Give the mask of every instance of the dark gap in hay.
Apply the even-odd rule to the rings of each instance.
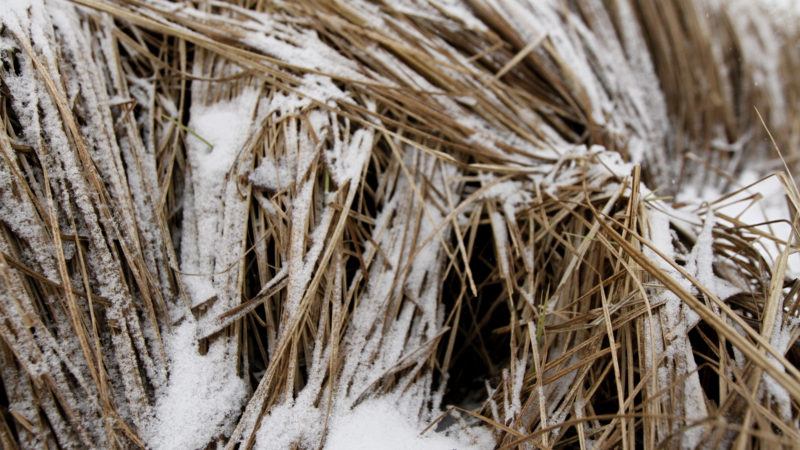
[[[730,84],[732,87],[731,95],[734,100],[733,105],[735,115],[739,120],[742,126],[746,125],[746,120],[744,120],[750,113],[747,103],[748,92],[745,90],[744,86],[747,81],[743,63],[743,57],[739,42],[733,37],[737,36],[733,30],[729,30],[731,41],[728,46],[723,48],[725,54],[724,59],[727,61],[736,62],[727,66],[727,72]],[[734,140],[739,136],[729,136],[729,140]],[[726,26],[730,27],[730,23],[726,21]]]
[[[602,380],[591,401],[592,406],[596,415],[605,415],[618,413],[619,406],[618,399],[618,394],[613,371],[611,369]],[[597,364],[593,365],[592,371],[596,371],[598,375],[590,377],[596,381],[606,364],[611,364],[610,358],[602,360],[602,364]],[[601,341],[599,348],[604,349],[610,348],[608,337],[605,334]],[[604,423],[610,423],[610,419],[600,419],[599,422]]]
[[[155,385],[156,379],[152,375],[156,374],[148,374],[144,359],[146,357],[151,358],[155,355],[143,355],[139,351],[133,352],[135,354],[138,376],[144,389],[144,391],[148,399],[155,399],[157,390]],[[147,313],[135,311],[138,320],[142,323],[147,320]],[[146,336],[143,337],[150,349],[155,349],[157,344]],[[197,348],[201,348],[199,344]]]
[[[246,379],[254,386],[258,385],[266,369],[268,362],[268,358],[260,351],[265,345],[264,341],[259,342],[262,338],[262,329],[257,325],[257,321],[252,319],[249,314],[244,319],[247,330],[246,336],[247,340],[247,356],[246,354],[248,373]],[[250,314],[261,316],[263,321],[263,314],[262,312],[263,308],[258,308]]]
[[[57,365],[59,366],[58,370],[63,374],[66,385],[76,388],[80,389],[80,384],[78,380],[74,374],[67,365],[66,363],[61,362]],[[88,378],[88,373],[84,372],[81,375]],[[64,337],[61,339],[65,339],[68,337]]]
[[[800,345],[796,341],[795,344],[791,346],[789,350],[786,355],[787,359],[791,363],[796,367],[800,367]],[[793,408],[797,407],[797,402],[792,402]]]
[[[634,436],[634,442],[635,448],[645,448],[645,442],[644,428],[640,424],[642,419],[638,419],[635,427]],[[634,403],[637,405],[641,405],[644,397],[640,391],[635,397]]]
[[[241,356],[245,360],[243,366],[248,369],[245,378],[252,386],[256,386],[262,377],[269,362],[266,352],[267,344],[267,333],[269,332],[264,325],[268,323],[267,316],[267,303],[274,312],[275,298],[267,298],[262,300],[262,305],[243,317],[242,323],[246,352]],[[254,235],[255,230],[252,225],[248,229],[246,248],[255,250],[245,253],[245,284],[243,292],[243,302],[256,297],[263,287],[275,273],[280,262],[273,259],[276,254],[276,247],[275,240],[270,236]],[[261,273],[262,268],[259,264],[257,252],[261,252],[267,259],[260,263],[266,265],[265,274]],[[262,230],[266,233],[270,233],[270,230]],[[280,291],[274,297],[280,297]],[[268,279],[261,279],[264,275]]]
[[[247,358],[247,366],[248,373],[246,379],[253,386],[257,386],[265,372],[269,362],[269,358],[265,351],[266,347],[266,330],[260,324],[264,323],[265,319],[264,307],[259,307],[243,318],[244,323],[242,327],[246,327],[246,341],[247,354],[243,356]]]
[[[75,121],[79,128],[84,129],[87,127],[88,123],[86,119],[86,108],[85,108],[82,96],[79,93],[72,101],[71,108],[72,116],[74,117]],[[91,145],[88,141],[86,145]],[[74,70],[74,67],[68,68]],[[124,158],[120,158],[120,159],[124,161]],[[75,77],[72,74],[71,77]]]
[[[386,165],[382,160],[382,153],[392,151],[385,148],[387,144],[382,139],[378,145],[380,150],[375,153],[370,157],[359,188],[356,192],[350,211],[350,215],[344,233],[345,238],[343,244],[347,252],[344,257],[345,263],[345,286],[350,287],[359,270],[365,281],[368,281],[369,276],[363,260],[369,237],[373,235],[374,225],[372,221],[376,218],[382,202],[379,198],[383,193],[380,189],[386,190],[386,186],[381,187],[381,181],[385,176]],[[351,308],[355,305],[351,304]]]
[[[174,209],[165,211],[167,222],[169,226],[176,255],[181,255],[182,239],[183,209],[184,197],[190,194],[186,191],[191,189],[190,183],[184,183],[184,172],[188,163],[183,167],[178,167],[177,163],[173,169],[172,180],[173,187],[169,191],[173,197],[174,205]],[[188,128],[190,117],[190,112],[192,93],[192,80],[188,79],[184,81],[185,85],[182,104],[176,105],[181,113],[181,117],[175,119],[184,126]],[[184,130],[176,132],[183,135],[181,139],[177,139],[178,153],[185,162],[186,147],[185,140],[186,138]],[[156,121],[168,121],[163,117],[156,117]],[[193,54],[191,46],[187,46],[187,53]],[[188,56],[187,61],[192,61]]]
[[[192,88],[193,80],[187,79],[185,82],[185,88],[183,100],[183,104],[179,107],[182,114],[180,118],[176,118],[181,124],[187,127],[189,126],[191,105],[192,105]],[[193,54],[194,52],[190,50],[187,50],[187,53]],[[185,152],[185,142],[182,150]],[[190,57],[186,56],[188,60],[191,61]]]
[[[4,416],[7,414],[9,406],[9,401],[8,397],[6,393],[5,386],[4,384],[0,384],[0,410]],[[2,348],[0,350],[6,351],[5,344],[2,344]]]
[[[477,289],[477,296],[472,296],[470,292],[465,293],[462,301],[460,321],[453,325],[456,329],[456,337],[449,369],[449,378],[443,401],[445,405],[457,405],[474,410],[487,395],[485,386],[486,380],[496,387],[502,368],[506,366],[510,355],[510,339],[508,331],[495,332],[503,327],[507,327],[511,321],[503,286],[497,272],[494,240],[491,225],[487,223],[477,226],[474,246],[469,262]],[[444,306],[445,317],[449,317],[453,312],[460,293],[465,286],[456,271],[451,271],[444,283],[442,299]],[[442,361],[446,347],[446,340],[442,340],[437,357]]]
[[[183,171],[175,167],[171,176],[172,180],[172,187],[167,195],[165,204],[162,212],[176,255],[180,255],[182,232],[181,234],[183,219],[183,199],[186,189],[184,182]]]
[[[361,263],[357,257],[350,256],[346,258],[345,265],[345,277],[346,285],[350,286],[355,276],[362,267]],[[363,249],[355,249],[358,245],[359,241],[355,231],[345,230],[345,234],[346,238],[345,243],[352,247],[355,251],[363,251]]]
[[[242,293],[242,301],[246,301],[254,297],[260,291],[262,283],[259,275],[257,256],[255,251],[249,251],[244,254],[245,274],[244,287]],[[251,249],[257,245],[255,240],[263,239],[266,241],[265,246],[272,246],[274,251],[274,245],[272,239],[269,239],[264,236],[253,236],[253,227],[248,227],[246,248]]]
[[[586,122],[581,121],[577,120],[573,120],[568,117],[560,117],[561,120],[568,128],[578,140],[579,143],[584,141],[588,136],[587,131],[588,131]]]
[[[12,136],[19,138],[24,136],[24,131],[17,115],[12,103],[14,99],[12,94],[8,86],[0,80],[0,100],[2,100],[1,106],[7,129],[9,125]],[[19,73],[17,57],[17,52],[5,52],[5,55],[9,55],[13,59],[13,63],[9,63],[8,58],[0,56],[3,66],[3,71],[8,72],[14,72],[17,76]],[[12,146],[21,151],[20,146],[12,142]],[[25,153],[31,153],[32,148],[25,148]]]
[[[20,441],[19,432],[16,425],[17,421],[13,419],[9,411],[10,403],[5,388],[4,384],[0,383],[0,416],[6,425],[6,429],[10,432],[11,438],[18,442]],[[5,344],[3,343],[0,351],[7,352]]]
[[[378,209],[378,200],[376,196],[385,167],[382,167],[379,155],[374,155],[368,159],[370,160],[364,176],[364,182],[358,192],[353,204],[357,206],[360,210],[358,212],[368,217],[376,217]],[[379,144],[380,148],[384,151],[391,151],[385,148],[386,144],[382,139]],[[364,230],[371,233],[371,225],[361,221],[361,225],[369,227]]]
[[[3,52],[3,68],[5,71],[12,72],[16,76],[20,76],[21,72],[21,68],[19,58],[21,51],[15,48],[16,49],[7,50]],[[7,37],[6,32],[5,34],[4,30],[0,33],[3,37]],[[5,85],[3,85],[5,90],[6,90]]]
[[[698,369],[698,373],[700,380],[700,384],[709,400],[713,402],[715,407],[719,407],[720,402],[719,393],[719,375],[709,363],[720,361],[719,348],[713,348],[710,344],[719,342],[718,333],[704,321],[702,321],[689,331],[688,335],[691,345],[694,359]]]
[[[50,331],[55,330],[56,319],[54,315],[55,308],[51,308],[51,303],[54,302],[54,295],[52,295],[50,290],[46,288],[40,289],[31,289],[32,298],[36,299],[35,305],[43,323]],[[35,332],[35,327],[31,324],[30,331]]]
[[[561,448],[566,449],[575,448],[579,448],[579,436],[575,427],[573,426],[567,428],[559,438],[557,444],[552,448]]]
[[[133,275],[127,258],[125,258],[125,252],[123,251],[122,244],[119,239],[113,238],[110,241],[113,247],[112,254],[118,257],[117,262],[119,266],[122,279],[130,294],[136,298],[141,298],[141,293]]]
[[[641,164],[641,175],[642,183],[647,186],[652,188],[658,195],[674,197],[680,190],[680,186],[677,179],[674,175],[675,167],[666,168],[657,165],[645,164]],[[666,148],[669,144],[664,142],[660,145]],[[627,156],[627,149],[625,153]]]

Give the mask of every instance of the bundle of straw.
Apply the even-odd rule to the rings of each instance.
[[[0,438],[2,448],[318,448],[334,441],[333,432],[355,410],[385,403],[424,435],[446,435],[464,447],[545,448],[792,446],[800,439],[799,267],[796,262],[800,198],[792,175],[800,149],[800,16],[789,7],[739,0],[609,0],[602,2],[484,0],[320,1],[11,0],[0,5]],[[768,183],[780,195],[760,196]]]

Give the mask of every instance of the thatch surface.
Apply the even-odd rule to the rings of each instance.
[[[790,172],[797,169],[800,129],[800,28],[790,12],[752,2],[615,0],[591,2],[443,1],[255,1],[15,0],[0,6],[0,404],[0,443],[3,448],[100,447],[319,447],[335,419],[376,398],[388,399],[403,414],[469,443],[502,447],[756,447],[796,445],[800,436],[800,375],[796,343],[800,330],[796,257],[800,198]],[[776,173],[785,220],[763,226],[746,220],[765,200],[740,181]],[[731,194],[711,203],[686,198],[688,191]]]

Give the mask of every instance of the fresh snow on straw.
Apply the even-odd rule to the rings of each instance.
[[[223,227],[224,195],[226,180],[237,155],[249,133],[253,113],[258,96],[255,91],[247,90],[228,102],[220,102],[207,106],[197,103],[193,104],[188,128],[198,136],[190,134],[187,141],[187,152],[190,165],[193,194],[185,202],[186,215],[181,250],[181,270],[187,274],[183,279],[193,307],[221,293],[215,288],[212,274],[219,268],[232,263],[238,255],[230,254],[231,248],[225,245],[222,239],[225,231]]]
[[[723,214],[739,221],[752,232],[760,231],[784,241],[791,241],[793,233],[788,200],[785,189],[777,176],[771,176],[759,181],[760,177],[752,171],[745,171],[738,180],[735,188],[744,190],[723,199],[724,193],[712,186],[706,185],[701,186],[691,185],[683,186],[676,199],[680,202],[684,202],[699,206],[702,202],[709,204],[718,215]],[[756,247],[767,261],[774,262],[780,253],[776,242],[762,237]],[[794,253],[789,256],[787,276],[800,277],[800,254]],[[750,188],[742,189],[751,184]]]
[[[797,333],[800,322],[797,317],[789,317],[784,319],[785,315],[782,309],[778,307],[777,315],[770,342],[771,345],[782,354],[786,354],[789,350],[792,339],[792,334]],[[762,379],[763,383],[761,386],[764,392],[770,396],[772,401],[777,404],[779,414],[782,420],[788,423],[792,421],[792,404],[791,397],[787,389],[768,374],[764,374]],[[786,371],[773,357],[769,355],[768,360],[779,369],[777,370]]]
[[[391,400],[383,396],[363,402],[349,412],[332,417],[325,448],[329,450],[370,450],[374,449],[395,450],[449,450],[490,449],[494,447],[493,439],[486,433],[475,436],[479,442],[469,443],[469,436],[462,436],[466,439],[459,439],[448,437],[430,430],[420,436],[424,428],[414,417],[405,416],[399,412]]]
[[[230,341],[211,345],[206,355],[199,355],[195,335],[196,325],[193,320],[186,320],[166,338],[170,372],[169,382],[156,404],[155,416],[148,434],[148,445],[155,449],[201,448],[219,436],[229,435],[231,422],[236,416],[247,395],[247,388],[244,381],[236,373],[235,354],[229,353]]]
[[[658,335],[649,337],[649,344],[655,346],[656,356],[662,351],[667,355],[665,364],[658,368],[657,376],[659,385],[664,386],[669,384],[673,370],[680,374],[688,374],[678,392],[678,396],[672,400],[680,416],[686,417],[688,425],[695,419],[701,419],[707,416],[707,412],[694,359],[688,333],[699,321],[697,313],[684,304],[675,293],[661,289],[656,292],[652,301],[664,303],[664,307],[657,312],[656,319],[661,321],[663,328],[667,333],[663,342]],[[670,260],[675,260],[675,249],[673,245],[673,234],[669,226],[669,217],[662,212],[654,211],[651,217],[651,227],[650,238],[655,247]],[[652,261],[673,278],[677,280],[687,289],[691,288],[689,282],[664,259],[648,248],[646,253]],[[681,443],[684,448],[694,448],[700,441],[703,431],[703,427],[692,427],[684,432]],[[660,347],[665,342],[665,348]]]
[[[193,192],[186,200],[184,238],[182,243],[181,268],[184,273],[183,281],[191,305],[195,306],[225,295],[224,284],[215,280],[214,272],[236,260],[236,247],[226,246],[224,221],[226,179],[247,136],[258,97],[256,91],[247,90],[227,102],[220,102],[207,106],[196,103],[192,106],[189,128],[200,137],[190,135],[187,146]],[[169,381],[158,401],[152,427],[149,433],[149,444],[155,448],[199,448],[217,436],[229,435],[230,427],[246,397],[247,388],[244,381],[235,373],[236,363],[235,342],[224,339],[210,342],[207,355],[199,355],[197,345],[198,323],[189,315],[181,325],[163,337],[168,353]]]

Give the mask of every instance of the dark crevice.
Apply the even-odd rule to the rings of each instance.
[[[462,291],[466,287],[455,270],[450,272],[444,284],[442,300],[445,308],[445,317],[453,316],[459,296],[463,296],[459,321],[455,325],[456,335],[449,366],[449,378],[443,401],[444,405],[456,404],[473,410],[477,402],[486,398],[486,381],[496,387],[503,366],[510,358],[510,340],[508,332],[501,332],[502,327],[507,326],[511,320],[504,289],[498,274],[492,229],[489,224],[477,226],[474,246],[469,262],[477,289],[477,295]],[[444,362],[448,339],[444,339],[439,348],[438,355],[439,361]]]

